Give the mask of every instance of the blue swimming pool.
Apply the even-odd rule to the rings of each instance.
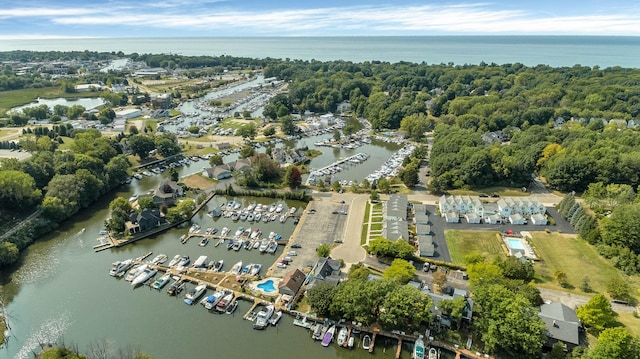
[[[508,239],[509,246],[513,249],[519,250],[523,250],[525,249],[521,240],[519,239]]]
[[[267,293],[271,293],[271,292],[275,291],[274,282],[273,280],[268,280],[264,282],[257,285],[257,287]]]

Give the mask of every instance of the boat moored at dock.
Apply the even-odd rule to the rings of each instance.
[[[196,301],[203,295],[206,290],[207,286],[206,284],[200,284],[188,292],[185,296],[184,303],[190,305],[191,305]]]

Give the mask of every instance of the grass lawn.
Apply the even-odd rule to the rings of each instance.
[[[451,195],[462,195],[477,196],[482,193],[490,194],[492,193],[496,193],[504,197],[509,197],[528,196],[531,194],[527,192],[522,192],[520,188],[514,188],[498,186],[492,186],[494,187],[480,188],[482,189],[466,190],[462,189],[454,190],[449,191]]]
[[[366,243],[369,233],[368,230],[368,223],[367,225],[366,223],[362,225],[361,238],[361,245],[367,244]]]
[[[490,260],[497,257],[504,257],[501,240],[497,236],[497,232],[491,231],[472,231],[450,230],[445,230],[445,236],[451,257],[453,263],[460,264],[464,264],[463,257],[470,252],[477,252],[483,255]]]
[[[366,204],[364,218],[364,222],[368,222],[369,220],[370,211],[371,207],[370,202],[367,202]]]
[[[371,226],[371,231],[381,231],[382,229],[382,223],[372,223]]]
[[[0,91],[0,113],[7,111],[13,107],[22,105],[36,101],[37,97],[44,98],[56,98],[60,97],[67,98],[75,98],[98,97],[99,93],[95,92],[81,93],[66,93],[62,91],[61,87],[48,87],[44,88],[35,88],[7,91]]]
[[[547,288],[568,291],[580,294],[584,294],[579,288],[583,278],[588,275],[591,288],[596,292],[607,293],[607,286],[614,278],[623,278],[619,271],[607,260],[599,255],[595,248],[574,235],[540,232],[531,232],[533,238],[528,240],[542,260],[535,264],[536,274],[536,280],[539,286]],[[554,279],[554,273],[558,270],[564,271],[567,275],[568,282],[571,287],[567,288],[561,288]],[[625,278],[633,287],[637,287],[639,278],[635,277]],[[632,295],[636,294],[632,291]]]
[[[618,312],[617,320],[625,326],[634,337],[640,337],[640,318],[633,317],[633,313],[622,312]]]

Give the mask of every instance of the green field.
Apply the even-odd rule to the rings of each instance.
[[[37,98],[56,98],[60,97],[67,98],[75,98],[98,97],[99,93],[95,92],[81,93],[64,93],[60,87],[48,87],[44,88],[34,88],[0,92],[0,113],[5,112],[14,107],[36,101]]]
[[[514,188],[498,186],[484,188],[471,190],[459,189],[451,190],[448,192],[452,195],[462,195],[477,196],[482,193],[489,194],[496,193],[504,197],[528,196],[531,195],[527,192],[522,192],[520,188]]]
[[[590,287],[596,292],[607,293],[607,286],[613,279],[622,277],[619,271],[607,260],[599,255],[595,248],[574,235],[569,235],[557,233],[531,232],[533,238],[528,240],[541,260],[535,264],[537,282],[539,286],[552,289],[570,291],[575,293],[584,294],[579,288],[583,278],[588,275]],[[554,274],[556,270],[565,271],[570,288],[561,288],[554,279]],[[637,287],[638,281],[637,276],[624,279],[630,281],[633,287]]]
[[[465,255],[472,252],[478,252],[490,260],[497,257],[504,257],[504,253],[502,249],[502,242],[497,236],[497,232],[491,231],[472,231],[450,230],[445,230],[445,236],[451,257],[452,262],[456,264],[464,264],[463,260]]]

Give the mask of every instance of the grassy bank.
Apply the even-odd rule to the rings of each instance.
[[[472,231],[450,230],[445,230],[445,236],[451,257],[452,262],[458,264],[464,264],[464,256],[472,252],[478,252],[490,260],[497,257],[504,257],[504,253],[501,247],[502,243],[497,236],[497,232],[493,231]]]
[[[66,93],[59,87],[46,87],[44,88],[35,88],[7,91],[0,92],[0,113],[5,112],[14,107],[19,106],[33,102],[37,100],[37,98],[78,98],[99,97],[99,92],[71,93]]]

